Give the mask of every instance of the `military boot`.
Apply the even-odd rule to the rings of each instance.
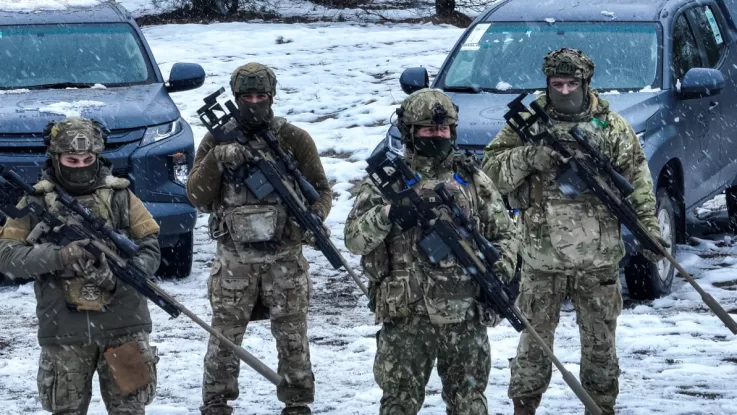
[[[310,415],[312,414],[311,410],[309,406],[305,404],[287,404],[283,410],[281,411],[281,415]]]
[[[514,410],[514,415],[535,415],[537,409],[540,403],[542,397],[540,394],[535,396],[520,398],[513,398]]]

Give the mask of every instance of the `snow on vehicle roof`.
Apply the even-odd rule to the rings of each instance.
[[[69,8],[90,7],[95,6],[103,2],[102,0],[21,0],[0,0],[0,11],[23,12],[32,12],[50,10],[65,10]]]

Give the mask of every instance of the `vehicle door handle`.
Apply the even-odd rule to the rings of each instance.
[[[709,106],[708,109],[708,111],[712,111],[718,107],[719,106],[719,102],[716,102],[712,101]]]

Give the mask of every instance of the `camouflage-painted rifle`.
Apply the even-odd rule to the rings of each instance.
[[[64,246],[74,241],[89,239],[90,243],[84,248],[98,259],[104,253],[109,267],[115,276],[161,308],[173,318],[183,313],[198,325],[217,338],[233,351],[239,358],[275,385],[281,383],[281,377],[240,346],[236,345],[164,291],[151,280],[146,277],[146,273],[131,258],[139,248],[135,243],[106,224],[105,220],[98,216],[82,205],[74,198],[56,186],[57,200],[64,206],[81,217],[81,221],[71,216],[64,217],[51,214],[47,209],[35,202],[29,203],[21,209],[11,205],[0,205],[0,213],[10,218],[17,219],[30,215],[38,219],[38,224],[28,236],[27,243],[36,244],[43,240],[59,246]],[[0,165],[0,188],[13,186],[22,189],[27,195],[36,195],[36,189],[28,184],[14,171],[4,171],[4,166]],[[127,258],[122,257],[107,244],[109,241]]]
[[[527,94],[521,94],[507,106],[511,109],[504,116],[509,126],[527,143],[535,143],[541,140],[568,160],[567,165],[557,178],[561,191],[570,197],[575,197],[585,190],[590,190],[604,205],[635,237],[640,243],[643,249],[660,254],[669,261],[700,295],[702,300],[733,334],[737,334],[737,324],[710,294],[706,292],[669,252],[660,244],[640,221],[632,204],[626,198],[635,190],[628,180],[616,171],[609,160],[595,149],[590,143],[584,132],[576,126],[568,131],[576,141],[583,156],[572,154],[550,132],[553,122],[537,102],[533,101],[530,105],[532,110],[528,109],[522,102]],[[532,134],[530,129],[538,120],[545,129],[537,135]],[[616,190],[607,185],[607,180],[614,184]],[[523,113],[530,114],[527,118],[522,117]]]
[[[451,255],[455,257],[461,268],[480,286],[481,300],[509,322],[516,331],[527,330],[560,371],[564,380],[591,414],[601,415],[602,411],[574,376],[563,365],[515,305],[511,294],[503,282],[494,274],[492,266],[500,257],[499,251],[477,230],[475,221],[467,216],[463,210],[456,204],[452,195],[445,187],[444,183],[438,184],[434,189],[441,201],[439,205],[427,203],[415,190],[414,186],[420,181],[419,176],[408,167],[401,156],[393,152],[388,148],[384,148],[367,159],[369,177],[386,199],[392,203],[398,203],[406,199],[410,200],[418,215],[420,225],[423,231],[423,236],[418,245],[432,263],[436,264]]]
[[[246,137],[238,108],[232,101],[225,102],[225,108],[216,100],[225,90],[221,88],[204,99],[205,105],[197,110],[198,115],[217,143],[236,142],[245,145],[248,140],[263,140],[271,151],[267,153],[260,150],[254,154],[246,149],[246,166],[235,171],[225,171],[229,179],[241,182],[260,200],[275,192],[284,204],[290,214],[303,230],[310,230],[315,237],[316,248],[321,251],[335,269],[344,268],[367,297],[369,291],[332,242],[323,225],[322,219],[308,208],[289,183],[288,176],[292,177],[298,185],[301,192],[310,205],[319,200],[319,194],[298,169],[297,163],[288,152],[283,151],[276,137],[265,128],[257,137]],[[222,116],[218,117],[215,111],[222,112]]]

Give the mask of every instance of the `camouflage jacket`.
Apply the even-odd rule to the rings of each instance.
[[[362,184],[345,226],[345,245],[352,253],[363,256],[362,264],[370,279],[369,287],[371,303],[378,321],[388,322],[396,318],[405,318],[413,314],[428,315],[433,323],[439,324],[456,323],[471,318],[479,312],[486,314],[487,310],[477,303],[478,287],[471,277],[465,274],[452,256],[435,266],[417,247],[423,231],[418,227],[404,231],[390,222],[383,208],[389,203],[368,178]],[[477,223],[482,233],[491,241],[501,246],[503,264],[508,273],[513,273],[516,256],[516,226],[511,220],[500,196],[490,179],[479,169],[472,173],[458,167],[458,157],[451,156],[440,165],[418,156],[413,158],[408,154],[407,159],[412,168],[421,175],[421,180],[416,186],[423,198],[430,201],[437,197],[432,189],[440,182],[455,183],[454,194],[458,203]],[[457,180],[456,171],[466,179]]]
[[[226,221],[228,212],[224,212],[224,208],[247,205],[255,206],[277,206],[280,225],[283,229],[279,243],[283,252],[297,252],[301,251],[302,231],[296,222],[287,218],[286,209],[275,194],[270,195],[260,201],[245,187],[223,181],[224,172],[211,150],[217,145],[212,135],[208,132],[199,145],[192,170],[187,183],[187,195],[192,204],[201,211],[212,213],[210,220],[211,233],[222,235],[217,237],[219,246],[223,248],[238,251],[242,259],[256,262],[265,261],[270,257],[258,248],[250,249],[234,242]],[[332,193],[314,142],[307,132],[289,123],[284,118],[274,117],[269,127],[279,140],[285,152],[291,152],[301,171],[309,183],[313,184],[319,195],[319,200],[310,208],[324,219],[329,215],[332,201]]]
[[[593,194],[587,191],[575,199],[568,198],[558,189],[554,172],[540,173],[532,166],[529,152],[531,145],[525,144],[509,126],[505,127],[486,148],[482,167],[502,193],[509,196],[510,204],[522,210],[522,240],[520,251],[525,262],[534,269],[544,270],[595,269],[616,266],[625,254],[618,221]],[[655,234],[659,234],[655,211],[656,204],[651,176],[645,155],[633,130],[621,116],[610,110],[607,101],[599,98],[595,90],[591,92],[589,111],[580,117],[586,121],[571,122],[557,121],[552,133],[572,152],[579,147],[567,131],[577,124],[587,135],[592,145],[612,161],[613,166],[631,182],[636,190],[628,197],[643,224]],[[543,94],[536,100],[544,109],[548,100]],[[532,133],[537,134],[541,129],[540,123],[532,127]]]
[[[37,223],[35,218],[29,216],[19,219],[9,219],[0,231],[0,272],[17,279],[34,279],[34,289],[37,301],[37,316],[39,323],[38,338],[40,345],[88,343],[144,330],[150,333],[152,326],[146,299],[135,290],[119,280],[105,311],[76,311],[71,309],[66,301],[61,274],[63,270],[59,253],[60,247],[49,243],[43,243],[33,246],[26,243],[26,238]],[[108,221],[111,226],[132,239],[140,248],[132,260],[151,277],[157,271],[160,260],[160,252],[158,240],[159,226],[139,199],[127,187],[129,181],[112,177],[106,162],[100,170],[97,188],[93,194],[75,197],[85,206]],[[33,201],[46,207],[50,212],[61,215],[73,214],[55,200],[53,173],[50,168],[45,174],[43,180],[36,185],[37,195],[23,197],[18,205],[19,209]]]

